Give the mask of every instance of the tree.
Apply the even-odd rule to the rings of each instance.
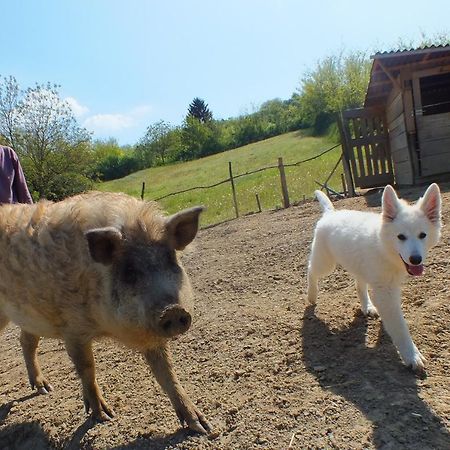
[[[62,189],[56,189],[56,185],[63,183],[66,177],[69,184],[75,173],[79,175],[76,183],[79,188],[82,184],[80,176],[85,180],[85,186],[91,185],[87,176],[93,162],[89,144],[90,136],[86,130],[79,127],[68,104],[60,98],[57,85],[48,84],[37,84],[33,87],[22,91],[14,77],[9,77],[0,82],[0,133],[4,135],[9,145],[13,146],[20,156],[30,188],[36,193],[38,197],[59,198],[58,190],[65,196],[64,192],[76,193],[79,189],[72,191],[66,186]]]
[[[344,109],[362,106],[363,104],[370,74],[371,61],[364,52],[354,52],[347,55],[342,54],[329,56],[318,62],[317,67],[306,74],[301,83],[299,99],[303,121],[312,126],[317,133],[324,132],[329,125],[336,120],[337,113]]]
[[[16,148],[15,136],[15,132],[19,127],[19,116],[20,94],[19,85],[13,76],[3,78],[3,82],[0,82],[0,135],[2,135],[13,148]]]
[[[161,120],[148,127],[145,136],[140,141],[138,145],[138,152],[141,158],[144,162],[144,167],[149,167],[153,165],[155,161],[159,162],[164,165],[166,163],[167,155],[175,144],[175,133],[173,133],[173,129],[170,124],[162,120]]]
[[[204,123],[192,116],[188,115],[183,124],[181,135],[181,142],[182,150],[180,154],[181,159],[185,160],[198,158],[216,153],[222,149],[220,142],[220,133],[221,129],[214,120]]]
[[[120,178],[138,170],[141,168],[133,147],[129,146],[120,146],[115,138],[110,138],[106,140],[97,140],[92,143],[92,150],[94,155],[95,163],[92,175],[93,178],[98,178],[103,181]]]
[[[188,107],[188,116],[195,118],[202,123],[206,123],[212,121],[212,113],[209,109],[207,104],[201,98],[195,97]]]

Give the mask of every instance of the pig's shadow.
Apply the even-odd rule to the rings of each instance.
[[[19,403],[24,402],[33,398],[39,395],[36,391],[32,393],[12,401],[10,401],[0,406],[0,424],[4,421],[10,412],[10,411],[15,403]]]
[[[6,427],[0,429],[0,449],[18,449],[51,450],[62,447],[60,445],[54,446],[50,437],[43,429],[41,424],[37,421],[16,424]],[[169,446],[173,446],[182,442],[194,435],[190,430],[183,428],[168,435],[162,436],[156,436],[149,433],[123,446],[113,447],[117,450],[122,449],[130,449],[149,448],[157,450],[160,449],[165,449]],[[87,432],[95,426],[102,426],[89,417],[80,425],[69,439],[63,445],[63,450],[77,450],[81,448],[90,448],[88,443],[82,445],[82,441]],[[29,400],[40,395],[36,392],[9,402],[0,407],[0,424],[4,421],[10,412],[14,404]]]
[[[119,450],[149,448],[156,450],[165,449],[169,446],[173,446],[184,441],[193,433],[187,429],[180,429],[175,432],[164,436],[156,436],[150,433],[144,434],[137,439],[127,444],[111,448],[111,450]],[[81,448],[91,448],[88,443],[82,445],[81,442],[86,433],[94,426],[101,426],[90,418],[88,418],[84,423],[79,426],[70,439],[65,444],[63,448],[65,450],[77,450]]]
[[[42,428],[41,424],[37,421],[31,421],[12,425],[0,428],[0,449],[25,449],[46,450],[54,448],[48,435]],[[34,392],[30,394],[8,402],[0,406],[0,426],[4,421],[9,414],[14,404],[24,402],[40,395],[39,393]]]
[[[322,388],[333,392],[355,405],[373,425],[372,441],[376,449],[438,449],[449,448],[450,436],[441,420],[418,395],[417,379],[412,372],[403,366],[397,353],[388,336],[383,333],[381,324],[373,324],[380,327],[377,345],[373,348],[366,347],[365,340],[368,323],[364,317],[358,315],[348,327],[333,333],[324,321],[317,317],[313,307],[308,307],[303,317],[302,341],[304,362],[307,370],[314,375]]]
[[[49,437],[42,427],[40,423],[36,421],[16,424],[0,429],[0,449],[22,449],[45,450],[55,449],[52,445]]]
[[[125,445],[114,447],[110,450],[126,450],[141,449],[164,450],[168,448],[172,448],[178,444],[187,440],[191,436],[202,436],[198,434],[194,434],[191,430],[184,428],[165,436],[155,436],[152,434],[144,434],[137,439]]]

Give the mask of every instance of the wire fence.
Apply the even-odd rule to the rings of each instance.
[[[209,225],[232,218],[222,211],[234,209],[234,217],[240,217],[240,206],[244,213],[262,212],[261,201],[262,199],[266,207],[268,202],[267,196],[272,195],[272,201],[275,190],[281,189],[281,195],[282,207],[287,208],[291,205],[287,179],[289,178],[293,188],[297,191],[295,195],[299,201],[298,185],[305,185],[304,173],[292,172],[292,169],[303,165],[323,157],[339,147],[339,143],[313,156],[298,161],[294,163],[284,164],[283,159],[278,157],[278,164],[267,166],[237,174],[233,174],[232,162],[229,162],[229,177],[207,185],[198,185],[176,191],[154,198],[155,202],[179,195],[183,198],[169,201],[174,203],[189,204],[190,201],[198,202],[199,196],[202,203],[207,196],[211,200],[217,193],[190,195],[193,191],[207,190],[216,188],[229,182],[232,196],[230,200],[223,200],[220,205],[221,213],[211,212],[215,217],[208,219]],[[342,194],[336,186],[337,177],[333,177],[334,188],[330,187],[329,183],[341,162],[342,154],[339,154],[339,158],[336,163],[329,156],[319,165],[320,169],[315,171],[313,176],[309,174],[310,166],[304,169],[310,176],[308,182],[308,189],[311,193],[311,183],[326,189],[328,194],[340,196],[346,193],[345,182],[342,176]],[[266,171],[275,169],[279,170],[279,183],[274,176],[269,176],[270,186],[265,182],[252,180],[240,181],[247,177]],[[257,211],[249,210],[249,200],[248,195],[253,192],[257,207]],[[142,184],[141,198],[144,199],[145,194],[145,183]],[[223,199],[227,194],[223,188],[219,188]],[[272,204],[266,210],[280,207]],[[207,202],[208,210],[211,210],[209,202]],[[324,173],[328,175],[324,180]],[[313,183],[310,177],[314,177]],[[332,171],[328,172],[333,165]],[[305,200],[305,193],[302,198]],[[197,197],[194,201],[192,197]]]
[[[225,183],[229,183],[232,178],[235,179],[246,176],[258,173],[267,170],[279,168],[279,165],[272,165],[270,166],[266,166],[255,170],[232,176],[210,185],[202,186],[197,186],[174,192],[170,193],[154,199],[155,201],[159,201],[164,199],[168,197],[192,191],[199,189],[206,189],[213,188]],[[290,164],[283,164],[284,167],[291,167],[298,166],[304,163],[317,159],[326,154],[330,152],[342,144],[339,143],[324,151],[312,157]],[[141,195],[142,199],[145,195]]]

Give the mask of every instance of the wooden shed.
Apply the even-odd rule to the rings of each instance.
[[[372,56],[373,61],[369,84],[367,89],[364,108],[343,111],[340,126],[345,159],[355,187],[368,188],[394,183],[400,187],[434,181],[450,180],[450,45],[410,50],[378,53]]]

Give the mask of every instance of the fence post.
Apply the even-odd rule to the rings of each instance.
[[[349,154],[352,150],[348,141],[345,128],[344,118],[342,112],[338,115],[338,126],[340,134],[341,139],[342,155],[342,161],[347,187],[348,197],[355,197],[356,195],[352,177],[350,165],[348,160]]]
[[[278,167],[280,172],[281,190],[282,188],[283,202],[284,208],[288,208],[290,205],[288,191],[285,173],[282,157],[278,157]]]
[[[260,213],[262,212],[261,205],[258,193],[256,193],[255,196],[256,196],[256,200],[259,212]]]
[[[348,196],[348,192],[347,191],[345,178],[344,174],[341,174],[341,180],[343,191],[343,192],[346,198]]]
[[[145,188],[145,182],[143,182],[142,185],[141,196],[141,200],[145,199],[144,198]]]
[[[233,176],[232,171],[232,164],[233,163],[229,162],[229,169],[230,181],[232,190],[234,206],[237,219],[239,216],[238,206],[237,201],[236,193]]]

